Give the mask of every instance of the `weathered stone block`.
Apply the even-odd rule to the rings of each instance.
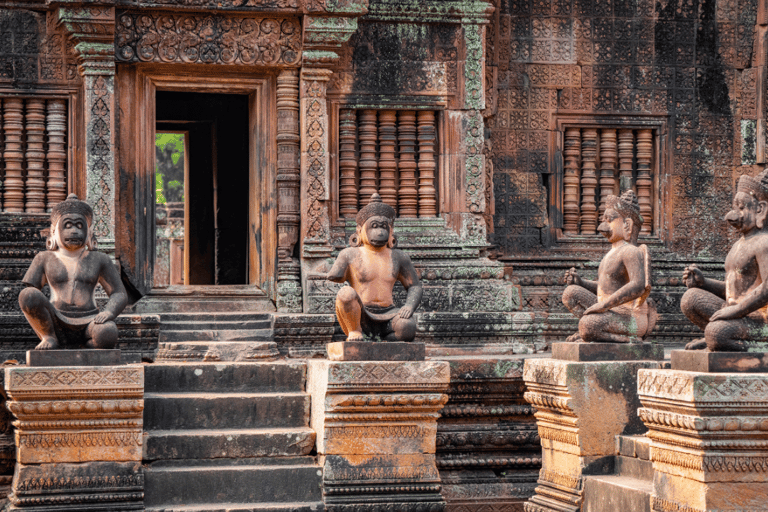
[[[31,350],[26,353],[27,366],[34,367],[57,366],[105,366],[120,365],[121,361],[121,351],[118,349],[82,349],[80,350]]]
[[[528,388],[524,398],[537,409],[535,414],[542,446],[542,467],[536,494],[526,505],[526,511],[579,511],[583,498],[584,475],[606,474],[613,470],[613,459],[616,449],[616,436],[620,434],[630,435],[647,430],[635,413],[640,404],[636,391],[638,370],[659,367],[660,363],[649,361],[574,362],[551,359],[528,359],[525,364],[523,377]]]
[[[326,347],[329,360],[338,361],[423,361],[425,357],[425,343],[411,342],[369,342],[347,341],[330,343]]]
[[[637,412],[649,429],[647,436],[652,442],[651,457],[654,469],[654,486],[652,504],[654,511],[677,510],[700,512],[712,510],[735,511],[768,511],[768,473],[765,468],[768,457],[765,440],[768,429],[768,373],[704,373],[685,370],[640,370],[638,377],[638,391],[643,407]]]
[[[720,373],[724,372],[753,373],[768,373],[768,353],[717,352],[677,350],[671,352],[671,364],[673,370]]]
[[[613,343],[552,343],[552,359],[575,361],[627,361],[650,360],[659,361],[664,359],[664,349],[662,345],[653,343],[633,343],[629,344]]]

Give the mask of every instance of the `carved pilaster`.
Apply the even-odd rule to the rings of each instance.
[[[466,205],[469,212],[479,214],[484,213],[486,207],[485,200],[485,180],[483,146],[484,136],[484,121],[479,111],[471,111],[466,114],[464,124],[464,148],[466,156],[465,166],[466,172]]]
[[[326,92],[328,82],[332,73],[329,69],[306,69],[302,69],[301,91],[301,125],[302,149],[301,160],[302,166],[302,228],[303,252],[305,256],[329,254],[329,218],[328,205],[330,181],[329,172],[329,136]]]
[[[317,434],[317,452],[324,456],[324,502],[328,512],[340,512],[397,510],[403,512],[442,512],[446,504],[440,494],[440,478],[435,461],[437,422],[440,410],[447,401],[446,391],[450,380],[449,364],[445,362],[433,361],[388,362],[384,361],[349,362],[312,360],[308,369],[308,388],[312,394],[312,426]]]
[[[144,371],[141,366],[95,366],[91,367],[14,367],[5,369],[5,387],[8,397],[8,408],[16,418],[17,465],[10,497],[10,510],[38,512],[54,510],[105,510],[116,511],[143,510],[143,475],[141,467],[142,445]]]
[[[768,511],[768,444],[765,439],[768,428],[768,373],[706,373],[671,369],[667,370],[641,370],[638,375],[637,389],[643,407],[637,413],[648,428],[647,436],[651,441],[651,456],[654,472],[654,488],[652,498],[652,510],[656,512],[681,511],[691,512],[748,510],[757,512]]]
[[[94,209],[94,231],[99,241],[99,248],[110,254],[114,254],[115,234],[115,102],[114,89],[115,67],[115,9],[110,7],[85,7],[65,8],[58,9],[58,20],[74,43],[78,59],[78,68],[84,79],[85,94],[84,99],[86,181],[85,199]]]
[[[300,154],[299,147],[301,138],[299,132],[299,81],[298,70],[287,69],[280,72],[277,79],[277,110],[278,114],[277,137],[278,160],[277,165],[278,209],[277,223],[278,231],[278,262],[277,307],[280,312],[301,312],[302,306],[300,275],[300,265],[294,257],[294,248],[299,239],[300,221]]]

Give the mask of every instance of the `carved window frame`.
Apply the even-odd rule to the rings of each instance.
[[[57,99],[66,101],[66,140],[65,144],[66,162],[66,194],[75,193],[82,199],[86,194],[86,163],[83,148],[85,144],[85,121],[81,96],[79,89],[64,90],[60,89],[52,90],[41,89],[20,94],[18,89],[0,88],[0,99],[11,98],[26,100],[31,99],[52,100]],[[0,214],[19,215],[37,215],[24,212],[17,213],[9,212],[2,208]],[[2,116],[0,116],[0,136],[4,144],[3,125]],[[4,181],[4,172],[0,176],[0,181]],[[47,218],[49,213],[39,214]],[[4,157],[0,151],[0,161]],[[4,108],[0,103],[0,109]],[[3,172],[5,167],[3,162]]]
[[[554,156],[548,189],[549,199],[549,239],[555,247],[565,247],[575,244],[602,244],[606,241],[601,234],[564,234],[563,229],[563,210],[565,163],[564,147],[565,143],[565,132],[567,128],[622,129],[653,129],[653,162],[652,189],[653,221],[654,231],[649,235],[640,235],[639,243],[657,244],[668,241],[669,233],[669,220],[671,213],[670,183],[669,176],[672,164],[668,146],[668,120],[667,116],[651,115],[608,115],[592,116],[574,113],[556,115],[553,128],[554,133],[550,140],[555,147],[550,153]],[[599,183],[596,190],[599,203]],[[598,165],[597,171],[598,179],[600,170]]]
[[[329,162],[332,184],[329,197],[329,209],[331,225],[343,226],[348,222],[354,222],[354,219],[346,218],[341,215],[340,208],[340,184],[341,180],[340,157],[340,111],[347,109],[358,111],[365,110],[390,110],[394,111],[411,110],[415,112],[429,110],[435,113],[435,142],[434,146],[435,170],[435,177],[434,181],[436,206],[436,212],[435,219],[440,218],[445,209],[445,199],[440,190],[447,186],[446,179],[448,174],[444,132],[445,132],[445,106],[441,104],[394,104],[385,106],[380,104],[350,103],[338,101],[330,101],[329,122],[332,128],[330,132],[330,147],[333,148],[330,154]],[[398,223],[418,222],[419,218],[398,218]]]

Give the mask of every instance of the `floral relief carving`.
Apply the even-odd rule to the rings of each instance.
[[[289,18],[272,18],[208,16],[168,14],[145,14],[124,12],[119,14],[116,32],[116,59],[123,62],[154,62],[256,65],[297,65],[301,57],[301,28],[298,20]]]

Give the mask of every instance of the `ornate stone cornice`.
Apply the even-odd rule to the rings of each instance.
[[[370,6],[364,19],[372,21],[435,23],[460,23],[464,24],[479,23],[484,24],[489,22],[494,10],[493,4],[484,0],[477,0],[465,2],[457,1],[450,1],[430,0],[418,2],[404,3],[397,0],[381,0]]]
[[[64,29],[68,36],[74,43],[77,54],[80,73],[84,75],[91,75],[114,74],[115,64],[115,46],[114,42],[115,30],[115,7],[93,6],[79,6],[77,7],[59,7],[56,12],[59,25]]]

